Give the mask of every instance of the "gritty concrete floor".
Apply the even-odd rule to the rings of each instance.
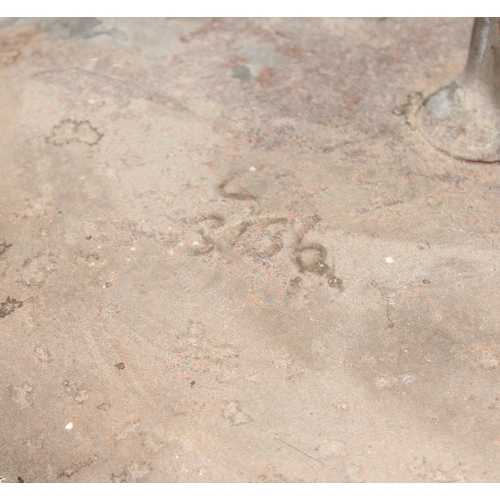
[[[472,19],[387,19],[0,19],[0,420],[0,477],[7,482],[475,482],[500,480],[500,165],[459,161],[434,150],[414,127],[412,117],[420,99],[454,80],[465,66]]]

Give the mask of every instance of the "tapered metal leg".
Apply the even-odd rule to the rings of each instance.
[[[493,162],[500,160],[500,51],[499,18],[475,18],[467,63],[463,73],[456,81],[434,93],[425,100],[417,115],[417,126],[431,144],[439,150],[458,158],[475,161]]]

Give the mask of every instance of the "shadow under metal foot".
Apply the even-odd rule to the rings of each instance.
[[[431,145],[437,149],[457,158],[473,161],[491,162],[500,161],[500,51],[499,18],[475,18],[467,63],[463,73],[457,80],[428,97],[423,103],[417,115],[417,126]]]

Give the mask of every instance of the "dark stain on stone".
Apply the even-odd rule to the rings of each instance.
[[[300,273],[313,273],[321,276],[326,275],[328,286],[337,288],[342,292],[344,289],[342,279],[336,276],[334,261],[330,267],[326,262],[328,251],[324,246],[318,243],[302,244],[305,233],[314,228],[317,223],[321,221],[321,217],[317,214],[305,219],[305,227],[301,234],[298,234],[295,241],[295,246],[292,253],[292,260],[297,266]]]
[[[212,221],[212,222],[215,226],[219,227],[223,226],[226,222],[225,217],[217,213],[210,213],[206,218]]]
[[[125,368],[125,364],[122,362],[118,362],[120,363],[115,364],[115,367],[119,369],[120,370],[124,370]]]
[[[324,275],[329,270],[329,266],[325,262],[327,251],[323,245],[316,243],[312,243],[307,245],[302,245],[294,249],[294,261],[298,267],[300,273],[311,272],[320,275]]]
[[[342,290],[343,289],[342,284],[342,279],[339,278],[335,276],[330,276],[328,279],[328,283],[331,288],[336,287]]]
[[[47,143],[57,146],[67,145],[71,142],[78,142],[92,146],[97,144],[102,138],[104,134],[98,131],[88,120],[78,121],[70,119],[65,119],[53,127],[52,134],[45,139]]]
[[[0,318],[3,318],[12,313],[17,308],[18,308],[22,307],[23,303],[23,301],[18,301],[15,299],[8,296],[6,300],[2,303],[0,303]]]
[[[256,200],[256,197],[247,190],[241,186],[237,192],[231,192],[226,190],[227,185],[231,183],[235,178],[240,176],[235,174],[222,181],[217,187],[218,192],[220,196],[224,198],[240,200]]]
[[[3,242],[4,243],[0,243],[0,255],[1,255],[6,252],[6,250],[12,246],[12,244],[11,243]]]
[[[48,33],[51,36],[64,39],[88,39],[107,32],[103,31],[95,30],[95,28],[101,25],[102,21],[96,18],[89,17],[85,18],[76,17],[74,18],[64,18],[40,19],[37,27],[40,32]]]
[[[253,77],[249,67],[245,65],[239,65],[231,68],[231,76],[240,80],[244,83],[247,83],[251,81]]]
[[[61,478],[64,477],[69,478],[78,472],[83,468],[91,465],[98,460],[98,456],[94,456],[82,462],[78,463],[74,463],[57,474],[57,478]]]
[[[303,280],[302,279],[302,278],[298,276],[289,280],[289,286],[287,290],[287,295],[291,295],[295,293],[299,290]]]

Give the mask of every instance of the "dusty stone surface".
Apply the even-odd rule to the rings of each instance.
[[[178,481],[323,482],[399,481],[474,482],[500,480],[500,386],[499,165],[459,161],[434,150],[411,125],[416,101],[457,78],[466,62],[472,19],[80,19],[0,20],[0,281],[0,476],[4,482],[174,482]]]

